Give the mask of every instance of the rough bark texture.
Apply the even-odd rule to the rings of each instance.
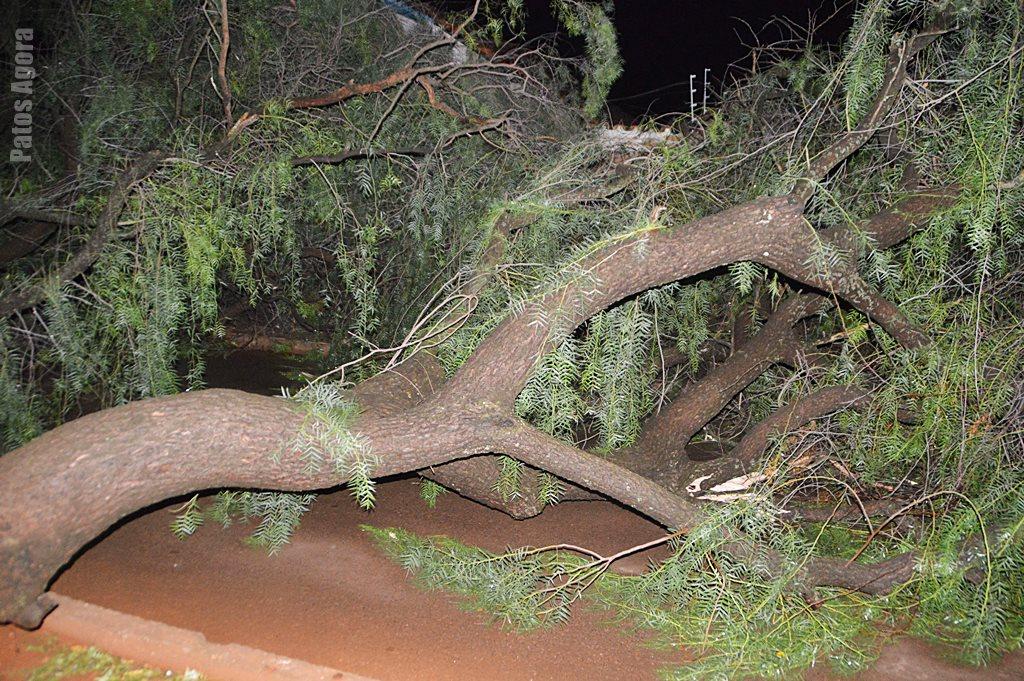
[[[767,448],[772,438],[781,436],[790,431],[800,427],[815,419],[844,408],[856,408],[868,403],[869,392],[854,386],[834,386],[824,388],[793,402],[778,410],[749,430],[731,454],[736,459],[748,463]]]
[[[344,484],[345,476],[328,467],[313,473],[289,446],[298,432],[303,418],[288,401],[229,390],[207,390],[138,402],[86,416],[47,433],[0,460],[0,575],[0,620],[33,626],[32,615],[20,615],[45,589],[51,577],[86,543],[125,515],[156,502],[193,491],[218,488],[252,488],[296,491],[322,489]],[[491,410],[468,407],[448,410],[431,405],[395,416],[359,419],[357,430],[374,452],[386,453],[375,473],[382,476],[412,471],[455,458],[495,450],[496,434],[517,424]]]
[[[793,326],[800,320],[827,307],[827,300],[816,294],[793,294],[781,303],[757,334],[743,342],[729,358],[717,365],[701,380],[685,386],[669,405],[647,421],[633,449],[646,452],[655,452],[660,459],[680,456],[693,436],[710,421],[740,392],[772,365],[780,362],[795,363],[797,354],[803,347],[803,342]]]
[[[739,261],[756,261],[804,284],[845,300],[879,323],[899,341],[909,346],[918,346],[927,340],[887,301],[871,289],[854,270],[821,274],[808,263],[820,251],[824,236],[805,222],[800,206],[790,197],[761,198],[726,210],[678,228],[648,230],[600,249],[581,263],[576,280],[529,303],[524,313],[508,318],[493,331],[441,392],[453,396],[466,395],[488,399],[505,408],[510,408],[539,359],[586,319],[629,295]]]
[[[892,48],[887,75],[867,118],[808,163],[808,171],[789,196],[760,198],[669,230],[655,223],[608,243],[584,258],[570,282],[542,293],[500,323],[455,375],[446,382],[437,360],[423,352],[352,390],[362,410],[351,427],[376,459],[375,477],[419,471],[469,496],[522,517],[539,511],[526,496],[510,501],[493,492],[494,454],[511,455],[531,467],[530,477],[543,470],[575,485],[573,495],[600,494],[616,500],[672,529],[688,530],[705,520],[704,507],[680,492],[699,457],[684,456],[686,442],[736,394],[773,363],[794,363],[805,343],[796,330],[798,321],[832,304],[845,303],[861,311],[907,348],[927,344],[928,337],[857,274],[854,237],[847,228],[817,231],[806,220],[803,209],[818,183],[865,143],[894,107],[911,59],[940,33],[932,28]],[[347,482],[341,466],[326,465],[312,471],[296,445],[306,416],[289,401],[228,390],[210,390],[142,401],[87,416],[61,426],[0,459],[0,621],[35,627],[53,605],[44,594],[51,579],[87,542],[130,513],[163,500],[199,490],[233,488],[303,491],[334,487]],[[561,441],[514,417],[514,402],[540,359],[591,316],[636,293],[741,261],[759,262],[807,290],[782,301],[761,330],[652,419],[635,445],[603,458]],[[724,549],[743,559],[763,561],[771,572],[788,577],[807,594],[820,584],[881,593],[911,578],[916,560],[908,553],[874,565],[811,556],[799,566],[723,527]],[[53,275],[60,283],[86,272],[116,232],[118,218],[134,187],[166,157],[154,151],[134,163],[115,183],[106,206],[87,242]],[[414,66],[425,52],[453,43],[465,24],[451,35],[424,46],[407,66],[373,83],[349,83],[326,95],[290,100],[288,109],[329,106],[356,97],[421,83],[433,105],[456,113],[434,97],[429,76],[452,66]],[[772,436],[819,414],[865,398],[837,387],[822,400],[795,402],[750,432],[733,456],[702,462],[720,471],[749,462]],[[954,200],[955,188],[911,197],[862,226],[880,248],[905,240],[925,216]],[[471,313],[487,273],[503,258],[507,239],[525,217],[502,216],[466,290],[466,305],[452,315]],[[46,288],[40,283],[0,299],[0,315],[6,316],[44,300]],[[230,129],[222,141],[206,150],[208,158],[228,149],[238,134],[264,114],[247,112],[233,123],[225,100]],[[838,271],[821,264],[825,249],[846,252]],[[604,195],[620,190],[631,178],[618,172]],[[587,201],[594,194],[555,197],[555,201]]]
[[[876,297],[854,273],[823,275],[805,265],[822,237],[807,225],[796,202],[784,197],[760,199],[676,229],[651,230],[601,248],[584,263],[580,278],[534,301],[523,314],[507,317],[452,379],[442,385],[437,362],[425,354],[358,386],[353,392],[364,410],[352,427],[381,462],[373,474],[381,476],[430,469],[478,483],[475,491],[484,498],[476,465],[459,462],[477,454],[503,453],[631,507],[670,528],[686,529],[702,522],[702,507],[656,482],[665,475],[642,476],[611,459],[598,457],[544,434],[512,415],[512,403],[540,356],[593,313],[640,291],[739,260],[757,260],[800,282],[869,305],[862,310],[871,315]],[[210,390],[138,402],[77,419],[46,434],[0,460],[0,575],[0,620],[36,626],[50,607],[43,594],[51,578],[84,544],[129,513],[162,500],[197,490],[235,487],[283,490],[325,489],[345,483],[345,476],[329,467],[311,472],[291,446],[304,418],[288,401],[227,390]],[[884,566],[847,565],[816,557],[793,577],[804,585],[830,584],[872,590],[893,584],[913,560],[895,558]],[[897,315],[888,315],[889,327],[899,338],[909,326]],[[739,536],[727,548],[741,554],[754,550]],[[908,222],[905,216],[881,224],[880,232]],[[781,571],[786,561],[772,557]]]
[[[6,232],[6,237],[0,243],[0,268],[33,252],[53,235],[58,230],[58,224],[51,222],[32,221],[19,225],[17,229],[13,229]]]
[[[85,242],[73,256],[56,270],[50,277],[60,283],[70,280],[86,271],[98,258],[116,231],[119,217],[135,185],[149,175],[167,155],[159,152],[151,152],[142,156],[118,177],[111,191],[106,205],[100,216],[96,226]],[[47,288],[43,283],[38,283],[23,290],[10,292],[0,300],[0,316],[5,318],[14,313],[42,302],[46,298]]]
[[[802,203],[806,202],[814,192],[815,186],[843,161],[860,148],[873,137],[882,121],[892,110],[906,80],[908,65],[922,50],[937,39],[944,31],[944,25],[934,25],[902,42],[893,45],[889,54],[883,83],[876,95],[869,112],[854,129],[846,133],[810,162],[806,174],[795,186],[793,193]],[[945,17],[940,23],[945,24]]]

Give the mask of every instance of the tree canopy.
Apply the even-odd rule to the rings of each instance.
[[[868,663],[888,622],[955,645],[976,664],[1020,646],[1024,632],[1024,411],[1022,249],[1024,245],[1024,9],[1017,0],[871,0],[860,5],[845,43],[834,51],[798,34],[722,92],[701,116],[619,129],[600,124],[604,99],[621,70],[612,17],[596,3],[554,0],[551,11],[584,54],[568,59],[550,42],[523,39],[523,2],[483,2],[448,18],[392,0],[207,1],[203,3],[97,1],[24,11],[59,12],[36,55],[32,163],[11,165],[2,178],[0,428],[7,454],[0,458],[0,620],[36,626],[52,606],[44,593],[50,578],[81,546],[126,514],[165,498],[223,488],[210,504],[187,503],[173,530],[186,537],[207,519],[261,518],[255,542],[281,550],[317,491],[348,483],[358,504],[373,506],[375,477],[418,472],[428,505],[446,488],[524,519],[559,501],[610,497],[665,525],[675,555],[635,579],[605,572],[613,557],[527,548],[500,556],[395,530],[375,533],[383,548],[435,586],[457,590],[516,627],[559,623],[579,597],[594,598],[703,653],[680,677],[779,675],[829,655],[839,668]],[[204,356],[245,326],[258,323],[330,342],[325,372],[286,400],[203,388]]]

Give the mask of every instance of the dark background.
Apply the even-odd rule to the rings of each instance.
[[[615,122],[629,122],[651,116],[662,116],[677,112],[689,112],[689,74],[695,74],[696,100],[701,99],[705,67],[709,69],[713,91],[735,74],[752,66],[749,58],[752,47],[805,36],[812,25],[814,42],[834,44],[841,40],[850,26],[857,0],[615,0],[613,18],[618,33],[620,51],[625,63],[624,71],[609,97],[610,112]],[[558,27],[550,14],[550,0],[525,0],[527,12],[527,38],[557,31]],[[443,12],[467,10],[473,4],[464,0],[427,0],[430,5]],[[578,54],[583,46],[579,42],[562,39],[559,43],[562,53]]]

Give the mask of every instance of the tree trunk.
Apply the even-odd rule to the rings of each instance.
[[[443,384],[431,358],[418,359],[399,371],[384,373],[353,391],[364,410],[351,428],[379,461],[373,475],[384,476],[427,469],[480,454],[503,453],[590,490],[618,500],[669,528],[688,529],[702,522],[702,507],[640,474],[546,435],[513,415],[514,400],[542,355],[593,314],[638,292],[737,261],[754,259],[804,284],[844,297],[868,315],[882,313],[878,321],[909,346],[921,341],[917,331],[852,271],[820,273],[808,265],[824,237],[806,225],[798,202],[782,197],[759,199],[674,229],[652,228],[606,244],[583,261],[579,277],[527,304],[525,312],[505,319],[452,378]],[[234,487],[294,491],[330,488],[347,482],[345,474],[330,467],[312,471],[293,446],[304,417],[286,400],[225,390],[210,390],[142,401],[90,415],[61,426],[0,459],[0,575],[0,620],[35,627],[51,606],[43,594],[51,578],[84,544],[133,511],[191,491]],[[814,584],[826,578],[854,589],[870,566],[837,567],[825,559],[810,560],[796,579]],[[732,548],[742,554],[748,543],[733,538]]]

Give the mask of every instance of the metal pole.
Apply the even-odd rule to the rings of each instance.
[[[703,93],[702,110],[702,114],[706,114],[707,108],[708,80],[709,68],[704,68],[704,82]]]
[[[689,78],[690,88],[690,103],[691,121],[695,123],[695,108],[694,95],[696,91],[694,85],[695,74],[690,74]]]

